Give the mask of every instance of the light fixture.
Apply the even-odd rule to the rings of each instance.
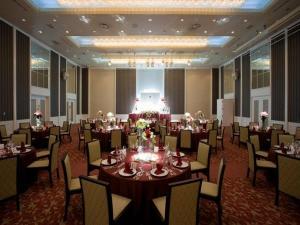
[[[215,22],[219,25],[223,25],[229,22],[230,21],[229,17],[222,17],[224,18],[217,19]]]
[[[108,65],[108,66],[112,66],[112,64],[109,60]]]
[[[149,17],[148,22],[152,22],[152,18],[150,18]]]
[[[247,23],[249,21],[246,19],[244,19],[244,22]]]
[[[178,30],[175,32],[179,33],[181,31]]]
[[[204,30],[204,33],[207,34],[207,30]]]
[[[22,22],[26,22],[26,19],[24,18],[22,18]]]
[[[236,31],[231,31],[231,34],[234,34],[235,32]]]
[[[148,33],[152,33],[152,30],[149,30]]]
[[[58,22],[57,21],[54,17],[52,21],[54,22]]]
[[[87,24],[90,22],[90,18],[87,17],[83,15],[84,16],[80,16],[79,19],[81,21]]]
[[[184,22],[184,19],[182,18],[179,20],[182,22]]]
[[[91,31],[94,33],[96,33],[96,30]]]
[[[124,31],[122,30],[119,32],[124,33]]]
[[[42,30],[38,30],[38,33],[41,34],[44,32]]]
[[[68,34],[71,32],[68,30],[66,30],[65,33]]]

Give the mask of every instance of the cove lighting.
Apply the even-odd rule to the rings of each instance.
[[[232,36],[170,36],[154,35],[150,36],[145,36],[70,36],[68,37],[73,43],[79,47],[88,47],[111,48],[199,48],[208,46],[213,47],[222,47],[228,43],[232,38]]]
[[[221,10],[226,11],[230,10],[249,11],[262,11],[275,0],[166,0],[162,1],[156,0],[83,0],[27,0],[35,7],[44,10],[48,10],[57,11],[61,10],[65,11],[70,10],[80,10],[108,14],[120,12],[121,13],[159,13],[163,12],[168,13],[195,13],[206,10]]]

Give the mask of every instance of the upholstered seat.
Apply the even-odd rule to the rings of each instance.
[[[256,162],[258,167],[273,168],[275,169],[276,168],[276,164],[273,163],[273,162],[265,160],[257,160]]]
[[[152,200],[160,215],[163,220],[165,220],[165,212],[166,202],[166,198],[164,195],[163,197],[159,197]]]
[[[115,220],[119,219],[118,218],[124,210],[129,204],[131,201],[132,200],[125,197],[119,195],[113,194],[112,195],[112,199],[113,215],[113,219]]]
[[[39,160],[35,161],[29,165],[28,166],[27,168],[33,168],[48,167],[49,165],[49,160],[47,159],[45,160]]]
[[[99,160],[96,160],[90,163],[91,165],[95,166],[100,167],[102,159],[97,159]]]
[[[80,179],[78,178],[72,178],[70,184],[69,189],[71,190],[69,191],[81,190]],[[93,179],[97,179],[98,177],[97,175],[93,175],[91,176],[87,176]]]
[[[201,142],[206,143],[208,142],[208,139],[202,139]]]
[[[262,151],[257,151],[256,154],[258,156],[262,156],[260,157],[267,158],[268,156],[268,152]]]
[[[200,172],[204,173],[207,177],[208,182],[209,180],[210,161],[211,151],[211,146],[208,144],[201,142],[199,142],[198,147],[197,156],[196,161],[192,161],[190,162],[191,168],[191,172],[193,173],[197,173],[197,177],[199,172]],[[214,131],[216,130],[212,130],[210,131]]]
[[[88,150],[87,153],[88,170],[87,173],[88,175],[92,170],[96,169],[99,169],[102,159],[101,158],[101,147],[99,139],[94,141],[88,142],[87,145]]]
[[[164,142],[166,146],[169,146],[169,150],[172,151],[176,151],[177,147],[177,138],[176,136],[172,136],[166,135],[165,138],[165,142]]]
[[[218,185],[214,183],[203,181],[202,184],[201,190],[201,194],[203,194],[216,197],[218,196]]]
[[[268,157],[268,152],[262,151],[260,148],[260,143],[259,136],[257,135],[251,135],[249,139],[250,141],[253,145],[255,151],[255,155],[259,158],[259,157],[266,158]]]
[[[38,151],[37,150],[36,156],[38,159],[50,156],[50,152],[52,144],[56,141],[56,136],[54,135],[50,135],[49,137],[48,144],[48,148],[46,149],[42,149]]]
[[[197,170],[201,170],[207,168],[205,165],[200,162],[196,161],[191,161],[193,162],[190,162],[191,167],[191,171]]]

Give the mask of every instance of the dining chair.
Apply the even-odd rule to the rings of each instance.
[[[160,125],[160,133],[161,143],[163,143],[164,145],[165,141],[165,137],[167,134],[167,127],[162,125]]]
[[[249,142],[249,128],[247,127],[240,126],[239,131],[240,129],[239,142],[239,148],[241,143],[246,144],[247,142],[248,140]]]
[[[61,130],[60,132],[61,140],[63,140],[66,135],[68,137],[70,142],[72,142],[71,131],[72,127],[72,123],[69,123],[68,121],[66,130]]]
[[[159,120],[156,120],[155,123],[155,133],[158,134],[160,133],[160,127]]]
[[[89,175],[91,171],[95,169],[99,169],[101,164],[102,159],[101,158],[101,147],[100,142],[99,140],[95,140],[87,143],[87,160],[88,164],[87,169],[87,174]]]
[[[198,149],[196,161],[192,161],[190,162],[191,172],[197,174],[198,177],[199,173],[200,172],[201,172],[206,175],[208,182],[210,179],[210,164],[211,152],[211,148],[209,144],[204,144],[206,143],[199,142],[198,147]]]
[[[283,130],[283,124],[281,124],[273,123],[272,126],[273,129],[278,130]]]
[[[196,178],[198,179],[191,179],[173,183],[168,184],[168,191],[166,196],[159,197],[152,200],[156,210],[157,211],[162,222],[167,225],[197,225],[199,220],[199,199],[202,182],[202,179]]]
[[[81,187],[79,177],[75,178],[72,175],[72,173],[70,159],[69,155],[66,152],[62,160],[61,161],[64,175],[65,191],[65,202],[64,221],[66,221],[67,220],[68,208],[70,200],[70,197],[75,194],[81,193]],[[94,176],[88,176],[93,179],[97,179],[97,175],[92,175]]]
[[[236,136],[237,137],[239,138],[240,134],[240,129],[239,122],[234,122],[232,125],[232,145]]]
[[[293,157],[286,154],[277,154],[277,174],[276,191],[275,204],[278,205],[279,203],[279,196],[280,192],[282,192],[297,199],[300,199],[300,158]]]
[[[129,134],[128,137],[128,147],[131,148],[132,146],[136,146],[136,145],[138,138],[137,134],[135,133],[131,134]]]
[[[129,123],[128,121],[124,122],[123,123],[123,127],[126,127],[127,129],[130,128]]]
[[[46,121],[45,120],[44,125],[49,128],[54,126],[54,122],[52,121]]]
[[[20,210],[19,191],[19,182],[18,184],[19,178],[19,156],[13,156],[9,157],[5,157],[5,158],[0,157],[0,184],[1,182],[0,189],[0,202],[2,202],[10,199],[15,198],[16,202],[17,209],[18,211]]]
[[[169,146],[169,150],[173,151],[174,152],[176,151],[177,147],[177,136],[173,136],[167,135],[165,137],[165,146]]]
[[[300,127],[297,127],[296,129],[295,136],[295,140],[300,140]]]
[[[89,123],[85,123],[83,127],[85,128],[83,129],[91,129],[91,124]]]
[[[217,141],[220,142],[221,142],[222,150],[224,149],[224,141],[225,127],[223,126],[221,127],[221,131],[220,135],[217,136]]]
[[[249,129],[253,129],[254,127],[258,127],[259,125],[259,123],[257,122],[249,122]]]
[[[80,182],[82,190],[82,198],[84,221],[84,225],[112,225],[116,223],[121,217],[129,207],[131,200],[125,197],[111,193],[110,185],[108,182],[97,180],[84,176],[80,176]]]
[[[278,142],[281,146],[282,142],[284,145],[289,145],[293,143],[294,143],[295,139],[294,135],[284,134],[279,134],[278,137],[278,141],[280,142]]]
[[[15,145],[20,146],[22,142],[25,144],[26,144],[27,138],[27,134],[25,133],[21,133],[17,134],[12,134],[11,136],[11,140]]]
[[[85,142],[84,136],[81,131],[81,128],[79,127],[77,128],[78,136],[78,150],[80,150],[81,142],[85,143],[83,142]]]
[[[219,122],[218,118],[217,120],[216,118],[213,122],[213,128],[214,130],[218,130]]]
[[[206,125],[206,129],[207,131],[212,130],[214,126],[213,123],[207,123]]]
[[[50,156],[50,152],[51,150],[52,144],[56,142],[57,138],[55,135],[49,135],[48,141],[48,145],[47,149],[43,149],[36,152],[36,157],[39,159],[43,158],[48,157]]]
[[[247,142],[248,154],[248,162],[247,177],[249,177],[250,170],[253,174],[253,176],[252,185],[255,186],[256,178],[256,174],[258,170],[275,170],[277,165],[272,162],[267,160],[261,160],[256,158],[255,155],[255,151],[253,146],[254,145],[249,142]]]
[[[183,149],[191,149],[192,147],[192,131],[190,130],[180,130],[180,148]]]
[[[50,135],[55,135],[57,138],[57,140],[60,140],[60,127],[58,126],[53,126],[55,127],[50,127],[49,132]]]
[[[284,131],[282,130],[278,130],[272,129],[271,134],[271,147],[275,146],[273,145],[277,145],[279,144],[278,139],[278,135],[280,134],[284,134]]]
[[[19,129],[19,133],[22,134],[26,134],[26,139],[27,137],[26,141],[26,145],[27,144],[31,146],[32,142],[32,137],[31,128],[28,128],[24,129]]]
[[[31,126],[29,122],[21,122],[23,123],[19,123],[19,129],[26,129],[31,128]]]
[[[111,131],[111,148],[113,149],[119,146],[120,148],[122,145],[122,130],[120,129],[114,129],[112,130]]]
[[[67,132],[69,127],[69,121],[63,121],[63,125],[60,129],[61,133],[63,132]]]
[[[86,120],[80,119],[80,127],[83,131],[84,128],[84,124],[86,123]]]
[[[4,125],[0,125],[0,143],[8,142],[10,140],[10,136],[7,135],[7,133],[6,126]]]
[[[217,130],[216,130],[212,129],[214,130],[209,130],[208,135],[208,139],[204,139],[200,140],[200,142],[205,143],[209,145],[210,145],[211,149],[214,149],[216,152],[217,148]]]
[[[251,144],[253,144],[253,145],[255,152],[255,156],[258,157],[268,158],[268,152],[264,151],[262,151],[260,147],[260,143],[259,136],[257,135],[251,135],[249,139]]]
[[[59,178],[59,173],[57,161],[58,161],[59,142],[60,141],[57,141],[52,144],[52,145],[49,158],[47,159],[37,160],[33,162],[27,166],[28,169],[37,170],[47,170],[49,175],[50,185],[53,186],[52,175],[52,174],[56,169],[57,178]]]
[[[217,183],[215,183],[204,181],[202,183],[200,195],[200,198],[207,199],[213,201],[217,204],[218,208],[218,224],[221,225],[222,223],[222,205],[221,201],[222,197],[222,190],[224,175],[226,166],[223,158],[222,158],[219,164],[218,172]]]

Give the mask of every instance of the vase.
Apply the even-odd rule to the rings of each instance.
[[[266,127],[265,123],[266,117],[261,117],[262,123],[261,129],[264,130],[266,129]]]
[[[37,127],[41,127],[42,125],[42,123],[40,118],[36,118],[36,125]]]

